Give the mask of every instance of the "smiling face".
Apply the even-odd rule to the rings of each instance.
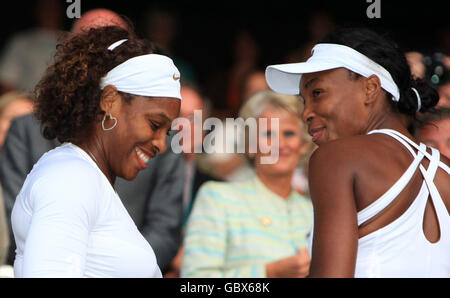
[[[302,118],[308,126],[308,131],[317,145],[320,145],[332,140],[348,136],[363,134],[367,128],[368,118],[367,110],[364,105],[365,94],[365,78],[361,77],[354,79],[349,71],[343,68],[336,69],[313,73],[303,75],[300,84],[300,92],[305,104],[305,108],[302,114]]]
[[[300,120],[295,114],[281,109],[268,109],[259,117],[267,119],[267,129],[264,127],[258,126],[258,130],[265,129],[259,132],[260,137],[259,141],[270,146],[271,144],[271,134],[278,134],[279,150],[278,160],[274,163],[269,163],[265,164],[260,162],[262,156],[270,156],[270,152],[265,154],[258,152],[255,157],[255,168],[258,175],[270,176],[273,175],[281,176],[285,175],[287,176],[292,175],[302,156],[307,151],[307,144],[302,140]],[[278,128],[271,127],[272,118],[278,119],[279,123]]]
[[[129,104],[122,99],[120,104],[111,109],[112,116],[117,118],[117,126],[110,131],[103,132],[103,142],[105,146],[106,157],[110,171],[116,176],[131,180],[135,178],[139,171],[146,168],[146,163],[158,153],[166,151],[166,137],[172,122],[178,116],[180,108],[180,100],[173,98],[162,98],[135,96]],[[111,120],[105,126],[110,127]]]

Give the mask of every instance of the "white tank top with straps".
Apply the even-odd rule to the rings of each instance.
[[[394,185],[378,199],[358,213],[358,222],[359,226],[376,215],[391,203],[406,186],[410,181],[418,166],[423,177],[424,181],[416,198],[406,211],[399,217],[389,224],[359,239],[355,273],[355,277],[450,277],[450,217],[443,200],[433,181],[439,166],[450,175],[450,168],[440,161],[440,154],[438,150],[431,148],[432,154],[427,153],[425,144],[418,145],[399,132],[387,129],[370,131],[369,134],[382,133],[391,136],[405,146],[415,158],[406,171]],[[423,221],[426,205],[430,196],[439,222],[440,237],[437,242],[431,243],[425,236],[423,229]],[[426,170],[421,162],[424,157],[430,160],[429,166]]]

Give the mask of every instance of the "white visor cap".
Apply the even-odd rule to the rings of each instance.
[[[392,100],[398,101],[400,97],[398,86],[396,85],[389,72],[383,67],[359,52],[349,47],[336,44],[317,44],[312,51],[312,55],[306,62],[285,64],[271,65],[267,67],[265,72],[266,80],[270,88],[277,93],[293,95],[298,95],[300,92],[300,81],[303,73],[311,73],[334,69],[343,67],[361,75],[365,77],[376,75],[380,80],[382,88],[393,96]]]

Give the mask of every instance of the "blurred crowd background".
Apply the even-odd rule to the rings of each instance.
[[[428,1],[424,2],[380,0],[381,18],[371,18],[367,17],[367,8],[372,4],[365,0],[339,1],[207,1],[129,1],[125,2],[92,0],[79,0],[81,13],[99,7],[107,8],[127,16],[133,23],[139,35],[150,38],[167,51],[181,69],[184,82],[192,81],[199,87],[212,105],[216,113],[235,114],[243,99],[251,90],[244,89],[260,88],[264,83],[260,71],[270,64],[300,61],[308,57],[312,45],[329,31],[341,26],[366,26],[387,34],[399,43],[405,51],[414,51],[430,57],[437,52],[450,53],[450,29],[449,12],[444,1]],[[1,20],[0,43],[1,50],[6,51],[7,42],[19,33],[38,27],[45,27],[69,31],[74,20],[67,16],[66,10],[72,3],[61,0],[36,0],[24,2],[18,1],[9,3],[7,13]],[[249,87],[242,86],[250,78]]]

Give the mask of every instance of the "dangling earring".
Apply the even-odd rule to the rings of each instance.
[[[102,124],[102,128],[104,131],[108,131],[111,130],[116,127],[118,121],[117,118],[113,117],[110,112],[109,114],[109,118],[114,121],[114,124],[109,128],[105,128],[105,124],[106,116],[107,116],[105,112],[105,114],[104,117],[101,124]]]

